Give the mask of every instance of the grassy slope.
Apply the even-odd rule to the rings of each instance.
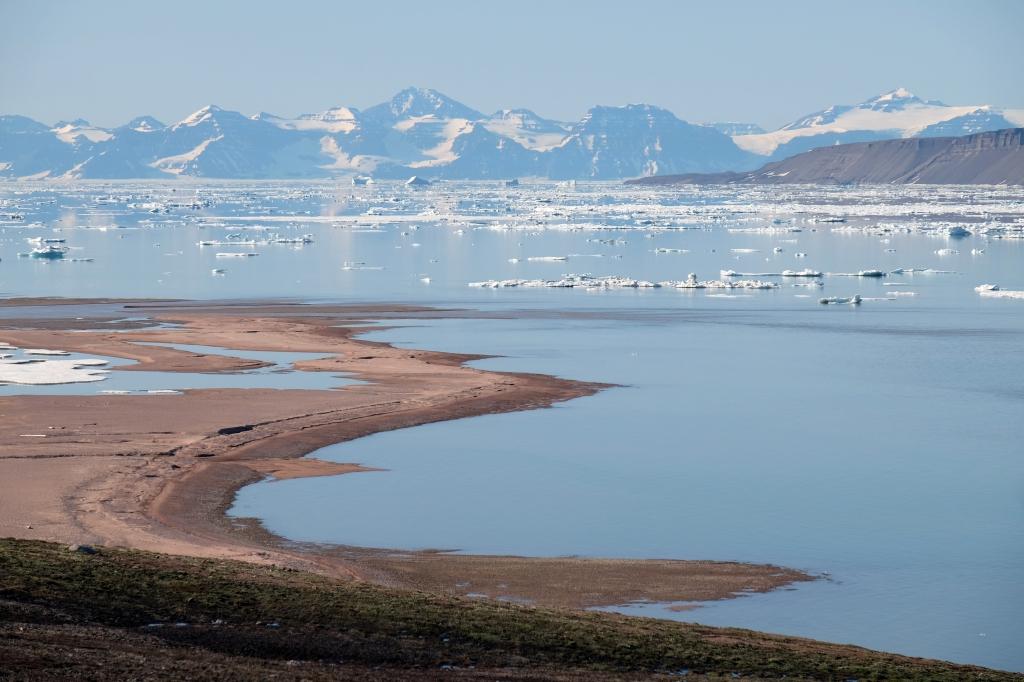
[[[457,669],[444,675],[458,678],[485,675],[490,679],[574,679],[585,672],[590,679],[687,670],[712,677],[736,673],[755,678],[977,680],[1024,679],[1009,674],[793,638],[612,615],[540,609],[451,598],[337,581],[314,575],[227,561],[210,561],[107,548],[94,555],[72,552],[63,546],[33,541],[0,540],[0,675],[36,679],[72,676],[82,679],[244,678],[258,675],[314,679],[339,675],[370,679],[431,677],[450,665]]]

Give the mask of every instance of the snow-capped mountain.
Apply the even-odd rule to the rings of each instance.
[[[834,106],[802,118],[771,133],[749,123],[690,124],[664,109],[644,104],[594,107],[577,123],[548,120],[527,109],[502,109],[488,116],[433,89],[406,88],[387,101],[363,110],[340,105],[324,111],[289,118],[263,112],[252,116],[210,105],[169,126],[149,116],[141,116],[118,128],[100,128],[83,120],[65,121],[49,126],[21,116],[0,116],[0,177],[75,178],[318,178],[365,173],[380,178],[405,178],[412,175],[430,178],[470,179],[526,176],[565,179],[613,179],[655,174],[750,170],[768,161],[832,143],[914,136],[949,136],[1011,127],[1024,123],[1024,112],[1001,111],[987,106],[952,106],[920,99],[902,88],[853,106]]]
[[[733,135],[734,142],[745,150],[776,161],[811,149],[829,145],[897,138],[939,136],[954,136],[1008,128],[1024,124],[1024,112],[1001,111],[989,106],[950,106],[935,100],[923,100],[902,87],[854,105],[836,105],[803,117],[773,132]]]
[[[742,151],[729,137],[710,127],[688,123],[677,118],[667,110],[648,105],[629,105],[621,107],[594,106],[572,129],[569,135],[560,145],[549,152],[550,158],[547,164],[547,178],[562,179],[584,177],[594,179],[611,179],[668,173],[695,172],[695,168],[723,170],[751,166],[750,155]]]
[[[439,119],[459,119],[478,120],[484,118],[483,114],[464,105],[435,90],[409,87],[396,94],[390,101],[373,106],[363,112],[363,120],[392,125],[403,120],[424,117],[433,117]]]

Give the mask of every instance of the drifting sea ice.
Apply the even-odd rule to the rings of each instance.
[[[998,285],[988,284],[984,284],[975,287],[975,291],[983,297],[1017,299],[1024,300],[1024,291],[1018,290],[1003,290]]]
[[[797,271],[788,269],[777,273],[742,273],[732,270],[720,270],[720,276],[724,278],[741,277],[802,277],[819,278],[823,276],[822,272],[817,271],[810,269],[806,269]]]
[[[758,289],[763,290],[779,288],[777,283],[755,280],[698,280],[695,274],[691,273],[686,280],[654,282],[626,277],[612,276],[599,277],[588,274],[569,274],[557,279],[546,280],[542,279],[522,279],[488,280],[468,283],[468,286],[479,288],[571,288],[594,289],[631,288],[719,289]]]
[[[818,300],[820,304],[827,305],[841,305],[845,304],[852,305],[860,305],[862,301],[861,295],[855,295],[851,297],[824,297]]]

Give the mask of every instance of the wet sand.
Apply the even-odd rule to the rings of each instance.
[[[367,383],[331,390],[193,389],[178,395],[0,396],[0,536],[110,545],[204,557],[233,558],[430,591],[580,608],[643,601],[685,602],[727,598],[743,592],[764,591],[812,577],[788,568],[731,562],[475,556],[437,552],[415,552],[296,543],[270,534],[255,521],[228,518],[225,513],[239,488],[269,475],[279,478],[347,474],[366,470],[357,463],[333,463],[298,458],[322,447],[382,431],[455,418],[544,407],[597,392],[606,386],[534,374],[493,372],[465,366],[475,356],[403,349],[358,339],[359,321],[467,313],[401,306],[318,306],[281,303],[200,304],[175,302],[62,301],[66,314],[41,299],[0,305],[0,340],[19,347],[41,347],[127,358],[138,363],[114,371],[231,372],[262,366],[260,362],[137,344],[147,342],[218,346],[232,349],[323,353],[323,358],[296,363],[301,370],[343,373]],[[173,326],[138,330],[138,322],[117,320],[141,315]]]

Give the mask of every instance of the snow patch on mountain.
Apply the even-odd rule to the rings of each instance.
[[[192,149],[186,152],[161,158],[149,164],[152,167],[167,173],[174,175],[182,175],[187,169],[190,164],[195,162],[206,150],[210,145],[223,139],[225,136],[222,135],[204,140],[197,145]]]
[[[548,151],[560,145],[566,138],[571,128],[571,124],[543,119],[533,112],[525,109],[504,109],[497,112],[482,122],[483,126],[492,133],[514,140],[525,148],[536,151]]]
[[[294,119],[287,119],[264,113],[259,115],[260,120],[264,120],[282,129],[304,131],[321,131],[333,133],[349,133],[359,125],[358,111],[348,107],[338,106],[320,113],[310,114],[304,114]]]
[[[193,113],[171,127],[172,131],[177,130],[183,127],[194,127],[208,121],[212,121],[217,113],[225,111],[216,105],[207,105]]]
[[[111,138],[112,134],[107,130],[93,126],[89,122],[82,119],[78,119],[70,122],[59,122],[50,130],[63,142],[69,144],[78,144],[82,141],[78,138],[83,138],[87,141],[92,143],[105,141]]]

